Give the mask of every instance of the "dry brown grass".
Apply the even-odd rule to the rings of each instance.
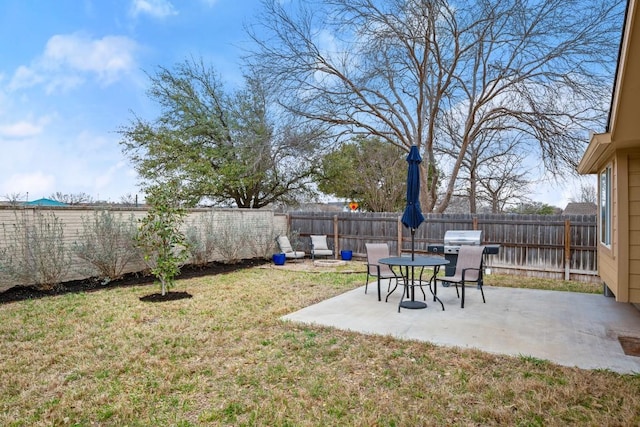
[[[363,284],[364,274],[319,273],[270,268],[254,268],[234,273],[179,281],[177,290],[188,290],[194,298],[157,304],[139,302],[139,297],[156,290],[148,286],[116,289],[1,305],[0,342],[0,426],[49,426],[53,425],[152,426],[238,425],[281,426],[554,425],[638,425],[640,421],[640,376],[562,367],[535,358],[496,356],[473,350],[453,349],[422,343],[294,324],[279,319],[283,315]]]

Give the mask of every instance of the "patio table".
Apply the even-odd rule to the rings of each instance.
[[[425,256],[416,256],[414,257],[406,256],[382,258],[378,261],[382,264],[388,265],[396,277],[402,279],[404,288],[397,311],[400,312],[400,308],[417,309],[422,309],[427,307],[426,302],[415,301],[415,287],[419,286],[422,291],[426,301],[426,296],[422,287],[422,274],[425,267],[433,267],[433,272],[429,280],[429,290],[433,296],[433,300],[440,302],[443,312],[444,308],[442,301],[438,298],[434,289],[436,285],[436,278],[440,267],[449,263],[449,261],[441,257]],[[421,269],[417,282],[415,275],[415,268]],[[387,297],[396,290],[397,284],[388,294]],[[405,293],[409,296],[410,300],[404,300]],[[400,275],[397,274],[394,267],[398,267]]]

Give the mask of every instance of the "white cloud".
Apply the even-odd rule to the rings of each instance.
[[[108,168],[104,173],[100,174],[95,177],[95,187],[97,191],[102,192],[106,189],[113,185],[114,181],[117,181],[117,176],[126,176],[129,174],[125,171],[128,165],[123,161],[121,161],[116,164]]]
[[[586,176],[566,176],[555,181],[550,178],[534,183],[532,183],[530,196],[532,200],[541,202],[564,209],[571,200],[580,198],[580,189],[582,186],[595,187],[597,183],[594,176],[588,175]]]
[[[115,139],[89,132],[82,132],[77,138],[70,142],[70,148],[67,152],[73,152],[73,155],[66,154],[58,163],[63,166],[64,172],[60,173],[58,187],[72,193],[85,192],[97,199],[113,201],[119,201],[120,197],[128,193],[134,194],[138,193],[136,182],[138,177],[131,165],[125,158]],[[77,177],[82,177],[81,181]]]
[[[77,34],[70,35],[57,35],[52,37],[47,44],[44,55],[45,62],[55,68],[59,67],[68,69],[94,73],[100,76],[101,80],[108,82],[115,80],[119,74],[126,73],[135,67],[134,53],[136,49],[136,42],[124,36],[106,36],[101,39],[93,39]]]
[[[173,5],[167,0],[133,0],[130,9],[131,16],[136,17],[143,14],[162,19],[168,16],[177,15],[177,12]]]
[[[6,77],[4,73],[0,73],[0,115],[4,115],[10,107],[10,100],[6,93],[6,81],[5,83]]]
[[[82,156],[96,153],[101,154],[105,151],[109,151],[113,147],[118,147],[117,142],[110,138],[106,135],[94,133],[89,130],[82,130],[78,132],[77,137],[74,137],[72,143],[76,147],[76,151]]]
[[[9,89],[12,90],[19,89],[25,87],[29,87],[34,86],[40,84],[44,81],[44,76],[39,74],[34,70],[28,67],[24,66],[19,66],[15,72],[11,81],[9,84]]]
[[[4,137],[15,138],[23,138],[33,136],[41,133],[42,129],[41,127],[31,122],[25,121],[21,121],[12,124],[0,126],[0,136]]]
[[[31,200],[42,197],[47,197],[53,193],[58,192],[71,194],[84,192],[96,199],[119,201],[122,195],[139,193],[137,186],[137,175],[122,153],[115,137],[86,129],[73,131],[70,135],[62,122],[45,125],[41,133],[27,137],[28,131],[34,131],[39,123],[44,123],[46,118],[36,120],[28,120],[7,127],[25,137],[19,139],[0,136],[0,147],[6,162],[0,170],[0,201],[5,194],[28,193]]]
[[[32,200],[47,196],[55,191],[55,177],[50,174],[46,174],[40,171],[16,174],[10,176],[6,181],[2,183],[2,194],[23,193],[29,193],[29,199]]]
[[[44,84],[47,88],[47,92],[51,93],[59,89],[64,90],[79,86],[89,77],[95,76],[101,84],[109,85],[137,68],[135,55],[138,45],[132,39],[122,36],[106,36],[96,40],[84,34],[75,33],[66,35],[54,35],[48,41],[42,55],[34,60],[30,66],[19,66],[14,75],[8,87],[13,90]]]
[[[41,134],[44,128],[50,121],[49,117],[45,116],[35,121],[29,120],[22,120],[8,124],[0,125],[0,137],[20,139],[27,138]]]

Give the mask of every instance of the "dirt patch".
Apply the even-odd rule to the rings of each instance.
[[[145,285],[157,286],[154,283],[155,279],[153,275],[140,273],[131,273],[125,275],[120,279],[111,281],[107,283],[97,278],[91,278],[66,282],[60,284],[54,289],[47,291],[38,290],[32,286],[14,286],[0,293],[0,304],[4,304],[12,302],[30,299],[35,299],[77,292],[89,292],[113,288],[127,287]],[[264,265],[271,261],[261,259],[251,259],[232,264],[214,262],[210,263],[205,266],[195,266],[189,265],[182,268],[178,279],[182,279],[228,273],[242,269]]]
[[[319,267],[335,267],[339,266],[346,265],[346,261],[340,260],[316,260],[314,261],[313,262],[314,266]]]
[[[640,338],[624,336],[620,336],[618,339],[622,347],[625,354],[631,356],[640,357]]]
[[[362,273],[366,272],[366,262],[357,260],[347,261],[340,261],[340,265],[337,263],[333,263],[320,266],[315,264],[313,260],[306,259],[291,260],[287,259],[284,265],[275,265],[272,263],[266,263],[259,268],[288,270],[292,271],[309,272],[314,272],[319,273],[324,272],[353,273]]]

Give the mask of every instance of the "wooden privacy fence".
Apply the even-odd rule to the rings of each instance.
[[[487,263],[493,271],[531,276],[597,282],[596,215],[530,215],[508,214],[425,214],[425,221],[415,232],[415,250],[420,253],[427,253],[428,244],[442,244],[447,230],[482,230],[482,244],[500,244],[500,253],[488,257]],[[315,234],[329,235],[337,257],[340,250],[352,250],[355,256],[365,257],[365,242],[385,242],[390,245],[391,253],[410,252],[411,239],[410,231],[401,225],[399,213],[360,213],[292,212],[287,217],[289,229],[299,232],[301,249],[309,251],[310,240],[308,236]]]

